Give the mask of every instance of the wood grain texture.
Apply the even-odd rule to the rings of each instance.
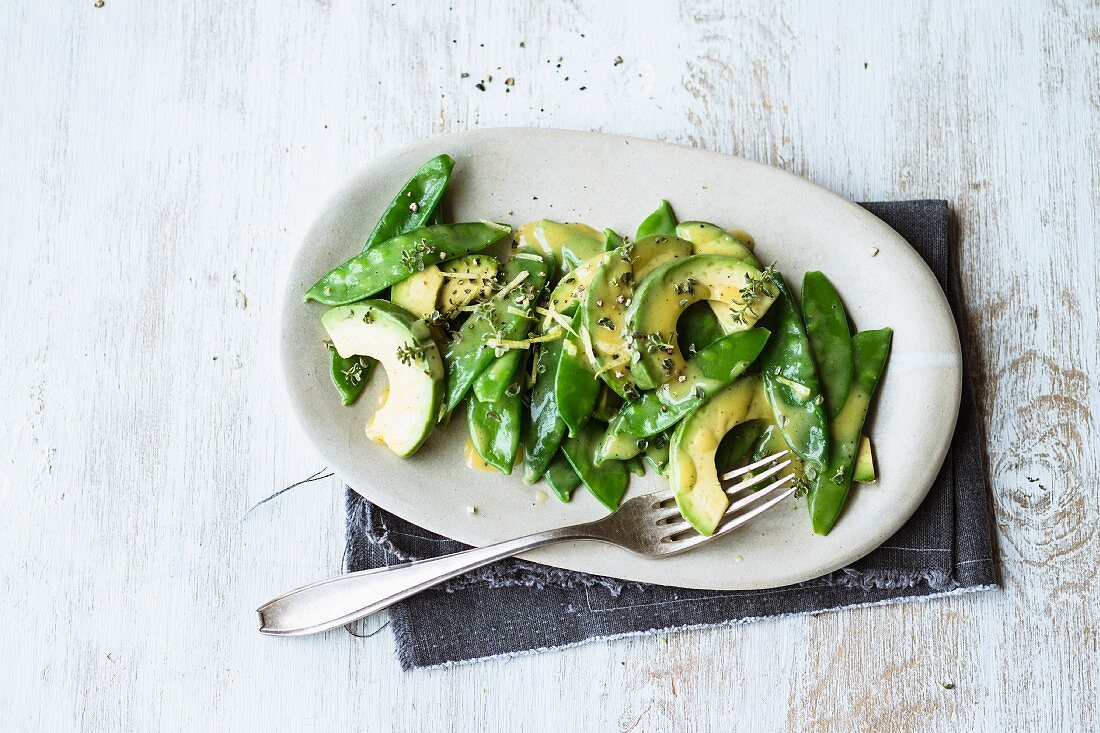
[[[1100,670],[1100,383],[1100,266],[1100,6],[1094,2],[632,3],[629,13],[610,3],[355,3],[338,0],[204,3],[41,0],[0,5],[0,252],[0,517],[1,718],[4,730],[794,730],[1098,730]],[[594,129],[692,144],[784,167],[856,200],[943,196],[958,213],[962,278],[988,451],[1005,591],[585,646],[562,652],[410,674],[400,673],[388,632],[361,641],[340,633],[295,641],[257,635],[252,609],[274,593],[330,573],[340,566],[342,497],[335,479],[308,484],[244,516],[252,503],[323,465],[283,414],[270,361],[278,285],[300,233],[342,178],[383,150],[444,131],[502,124]]]

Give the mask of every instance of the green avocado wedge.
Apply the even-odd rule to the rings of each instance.
[[[750,329],[774,301],[776,292],[766,280],[771,274],[766,275],[756,268],[732,257],[721,255],[695,255],[668,262],[651,272],[636,288],[633,302],[627,312],[627,319],[638,355],[632,369],[638,388],[652,389],[681,375],[686,365],[685,357],[678,346],[676,328],[681,314],[694,303],[705,300],[721,302],[731,313],[732,325],[728,331],[741,331]]]
[[[762,269],[760,264],[750,247],[727,231],[713,224],[697,221],[679,223],[676,228],[676,235],[682,239],[692,243],[694,254],[721,254],[733,257],[749,264],[758,269]]]
[[[516,241],[519,249],[530,249],[541,253],[554,263],[556,272],[559,277],[573,270],[582,262],[604,252],[606,235],[584,224],[578,223],[562,223],[547,219],[542,219],[523,226],[517,233]]]
[[[872,483],[876,481],[876,473],[873,447],[870,439],[865,435],[861,437],[854,470],[853,475],[853,481],[864,483]]]
[[[729,504],[729,500],[721,485],[716,464],[716,454],[723,438],[734,427],[747,421],[770,417],[770,409],[763,398],[759,375],[744,376],[716,394],[677,426],[671,438],[669,480],[678,507],[683,517],[701,534],[709,536],[713,534]]]
[[[582,307],[585,311],[584,322],[592,351],[596,373],[617,394],[623,397],[632,397],[638,394],[630,373],[631,350],[627,341],[626,304],[633,294],[633,272],[630,257],[626,247],[621,247],[608,253],[596,269],[584,296]]]
[[[378,361],[385,371],[389,382],[389,395],[367,424],[366,431],[369,438],[385,445],[399,456],[406,457],[414,453],[424,442],[436,421],[443,395],[444,367],[437,347],[426,324],[403,309],[387,301],[368,300],[357,304],[333,308],[322,315],[322,323],[340,357],[349,358],[355,355],[368,356]]]
[[[693,252],[691,243],[672,235],[663,234],[646,236],[630,244],[629,254],[633,270],[633,278],[635,283],[640,283],[656,268],[674,259],[678,259],[690,256]]]

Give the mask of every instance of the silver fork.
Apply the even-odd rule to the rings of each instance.
[[[721,476],[726,480],[749,476],[724,490],[732,500],[716,531],[710,536],[701,535],[680,518],[670,490],[640,496],[623,503],[614,513],[593,522],[555,529],[485,547],[434,558],[342,575],[293,590],[272,600],[257,609],[261,634],[291,636],[321,632],[348,624],[449,579],[491,563],[545,545],[568,540],[593,540],[610,543],[647,557],[667,557],[691,550],[748,522],[777,505],[795,491],[790,471],[760,489],[753,490],[791,464],[791,459],[780,461],[789,451],[783,451]]]

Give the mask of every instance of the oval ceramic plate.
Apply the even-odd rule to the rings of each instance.
[[[946,455],[957,416],[961,386],[961,355],[957,331],[945,296],[923,260],[895,231],[861,208],[793,174],[734,157],[663,143],[592,133],[529,129],[488,129],[437,137],[386,156],[365,167],[330,200],[304,238],[287,282],[280,335],[281,365],[290,404],[303,429],[339,476],[374,503],[433,532],[477,546],[603,516],[606,512],[582,486],[569,504],[558,502],[545,486],[527,486],[519,476],[472,471],[462,464],[467,422],[460,413],[412,458],[403,460],[365,438],[364,425],[386,380],[379,369],[355,406],[343,408],[328,376],[328,353],[320,320],[326,306],[303,302],[302,293],[323,274],[357,252],[395,192],[423,161],[446,151],[458,161],[443,210],[449,222],[484,219],[518,225],[537,218],[582,222],[628,234],[665,197],[681,219],[701,219],[751,232],[762,260],[774,260],[795,286],[805,270],[823,270],[835,284],[858,329],[894,328],[893,348],[872,418],[880,481],[854,487],[839,523],[827,538],[812,534],[804,501],[793,499],[743,528],[692,552],[664,560],[644,559],[609,545],[582,541],[551,546],[524,556],[539,563],[631,580],[702,589],[760,589],[804,581],[841,568],[876,548],[908,519],[926,495]],[[668,486],[652,470],[642,479],[632,478],[629,497]]]

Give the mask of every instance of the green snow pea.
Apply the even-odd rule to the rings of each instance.
[[[670,433],[666,431],[650,439],[644,452],[645,458],[659,475],[666,475],[669,462],[670,444]]]
[[[750,447],[751,451],[750,459],[755,462],[773,454],[789,449],[789,448],[781,432],[775,424],[767,424],[762,430],[758,431],[757,436]],[[801,463],[797,457],[789,456],[793,464],[797,463],[801,469]]]
[[[571,465],[587,488],[604,506],[613,511],[617,508],[627,488],[629,477],[622,461],[608,461],[598,466],[594,462],[596,450],[603,436],[603,427],[595,422],[590,422],[576,435],[563,440],[562,449]]]
[[[623,463],[628,473],[641,477],[645,475],[645,465],[641,458],[637,456],[627,459]]]
[[[604,252],[610,252],[624,245],[624,239],[613,230],[609,228],[605,228],[603,233],[604,235]]]
[[[601,386],[585,344],[588,327],[586,317],[586,308],[578,308],[571,325],[572,332],[565,335],[562,345],[562,350],[555,376],[555,400],[558,410],[568,429],[570,437],[578,435],[593,413]]]
[[[690,356],[722,337],[725,333],[709,302],[701,301],[690,305],[680,317],[677,327],[678,341],[684,354]]]
[[[495,358],[495,348],[491,343],[494,339],[513,340],[526,338],[534,319],[534,306],[549,277],[550,265],[541,255],[528,251],[519,251],[503,267],[503,286],[492,299],[480,305],[456,333],[444,355],[447,374],[447,391],[444,403],[444,413],[453,410],[467,393],[475,380],[488,368]]]
[[[491,402],[483,402],[474,395],[469,398],[467,411],[469,432],[474,448],[485,462],[506,474],[511,474],[517,455],[522,427],[522,401],[521,392],[523,376],[521,367],[515,370],[511,383],[498,400]]]
[[[471,222],[417,228],[379,243],[336,268],[322,278],[307,291],[305,298],[333,306],[349,304],[371,296],[429,265],[482,250],[501,241],[511,234],[511,227],[490,222]]]
[[[341,357],[334,347],[329,343],[330,355],[330,375],[333,383],[341,395],[343,404],[350,405],[360,396],[371,373],[376,363],[374,359],[364,356],[354,355],[347,358]]]
[[[514,382],[513,378],[526,356],[526,349],[510,349],[501,356],[494,358],[490,364],[477,378],[473,384],[473,392],[478,400],[484,402],[494,402],[502,398],[507,390]]]
[[[828,534],[837,521],[849,491],[861,435],[872,398],[888,356],[893,330],[885,328],[880,330],[860,332],[851,338],[854,369],[850,394],[843,408],[830,424],[831,441],[828,464],[809,491],[808,504],[813,532],[822,535]]]
[[[455,162],[450,156],[443,154],[429,160],[417,170],[391,202],[375,226],[363,247],[364,252],[377,244],[430,223],[436,223],[438,205],[447,187]]]
[[[675,235],[677,220],[667,200],[662,200],[660,206],[652,213],[644,219],[637,229],[635,239],[657,234]]]
[[[546,482],[562,502],[570,501],[572,492],[581,482],[580,478],[572,467],[564,453],[558,452],[550,464],[545,473]]]
[[[556,374],[561,356],[563,340],[557,339],[542,343],[535,363],[533,384],[530,391],[529,417],[526,428],[525,443],[524,482],[535,484],[552,465],[567,427],[558,410],[555,395]],[[575,304],[569,311],[570,316],[575,310]]]
[[[605,385],[602,385],[593,412],[592,417],[603,422],[607,422],[615,416],[624,402],[615,392]]]
[[[843,305],[837,292],[822,272],[807,272],[804,276],[801,295],[802,311],[811,348],[822,384],[826,414],[831,419],[835,418],[847,400],[851,385],[853,373],[851,334]]]
[[[760,420],[753,420],[739,424],[724,436],[717,451],[715,464],[720,474],[729,469],[744,458],[752,449],[754,444],[766,428]]]
[[[622,433],[637,437],[646,437],[654,435],[673,426],[705,400],[737,379],[759,355],[769,340],[770,334],[765,328],[756,328],[724,336],[700,351],[688,362],[683,375],[684,381],[673,381],[624,404],[609,426],[609,432]]]
[[[823,470],[827,456],[829,434],[820,385],[807,336],[797,306],[784,279],[777,272],[773,282],[780,292],[780,296],[762,321],[773,333],[760,357],[760,362],[765,393],[774,415],[775,421],[792,451],[817,470]]]
[[[420,167],[405,184],[384,212],[364,244],[363,251],[370,249],[376,244],[424,225],[439,224],[439,214],[438,205],[445,191],[455,163],[453,159],[444,154],[431,159]],[[341,358],[333,348],[330,360],[330,370],[334,383],[342,397],[344,405],[350,405],[357,399],[364,389],[374,361],[366,357]]]

